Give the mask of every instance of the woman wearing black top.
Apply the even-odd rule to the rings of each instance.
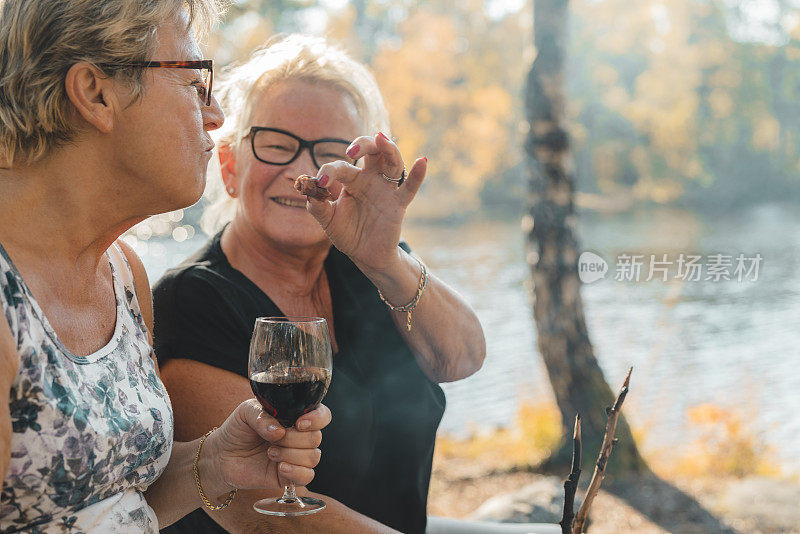
[[[155,341],[164,380],[175,408],[175,430],[179,440],[199,436],[220,422],[233,406],[252,396],[247,375],[248,345],[255,317],[282,315],[322,316],[328,320],[334,352],[333,380],[325,401],[334,418],[323,434],[321,462],[307,491],[322,494],[329,507],[320,513],[300,518],[273,518],[255,513],[250,505],[264,494],[255,491],[233,502],[237,510],[210,514],[216,522],[230,532],[386,532],[423,533],[426,525],[426,504],[436,430],[444,409],[444,396],[437,382],[462,379],[480,368],[486,348],[480,324],[469,306],[414,258],[405,244],[398,245],[405,210],[423,182],[427,161],[419,158],[406,175],[398,148],[384,135],[357,137],[366,132],[387,129],[386,113],[374,80],[365,68],[322,40],[292,35],[255,53],[247,63],[231,69],[220,86],[221,102],[230,120],[219,138],[224,200],[233,211],[231,221],[191,258],[166,274],[155,287]],[[293,187],[296,177],[305,174],[314,176],[333,196],[332,202],[302,197]],[[167,532],[225,532],[201,511],[185,519]],[[219,203],[208,213],[220,214]]]

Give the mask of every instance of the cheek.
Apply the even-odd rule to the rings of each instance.
[[[271,168],[270,166],[262,164],[258,165],[253,164],[248,166],[243,174],[244,180],[239,182],[239,188],[246,194],[252,194],[260,197],[264,195],[265,191],[270,190],[279,178],[280,170]]]

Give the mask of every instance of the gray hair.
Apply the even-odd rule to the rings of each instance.
[[[226,121],[220,129],[212,133],[219,145],[236,148],[249,131],[253,107],[270,87],[283,82],[300,81],[331,87],[340,91],[353,101],[361,121],[360,128],[362,136],[379,131],[390,134],[388,114],[375,78],[364,65],[351,57],[344,49],[321,38],[296,34],[278,36],[251,54],[247,60],[230,66],[221,73],[214,91],[226,116]],[[202,215],[201,226],[206,233],[213,234],[234,217],[236,201],[226,194],[221,179],[209,179],[205,196],[212,202]]]
[[[156,29],[184,8],[189,16],[189,25],[202,35],[206,33],[219,16],[222,6],[219,0],[0,0],[0,159],[4,165],[30,164],[48,155],[53,149],[74,139],[77,130],[71,118],[71,106],[64,84],[66,73],[73,64],[84,61],[97,65],[104,63],[124,63],[149,60],[157,45]],[[124,69],[118,73],[131,85],[134,98],[141,96],[143,69]]]

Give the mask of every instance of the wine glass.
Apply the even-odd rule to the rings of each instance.
[[[292,427],[300,416],[313,410],[319,405],[326,393],[331,380],[332,368],[332,352],[326,319],[317,317],[261,317],[256,319],[249,352],[249,376],[252,390],[266,412],[287,428]],[[315,513],[325,508],[325,502],[319,499],[296,496],[294,482],[284,482],[284,494],[279,498],[268,498],[257,501],[254,505],[255,510],[264,514],[282,516],[297,516]]]

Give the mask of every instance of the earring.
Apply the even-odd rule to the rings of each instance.
[[[235,191],[235,188],[233,186],[229,186],[227,189],[227,191],[231,196],[234,195]]]

